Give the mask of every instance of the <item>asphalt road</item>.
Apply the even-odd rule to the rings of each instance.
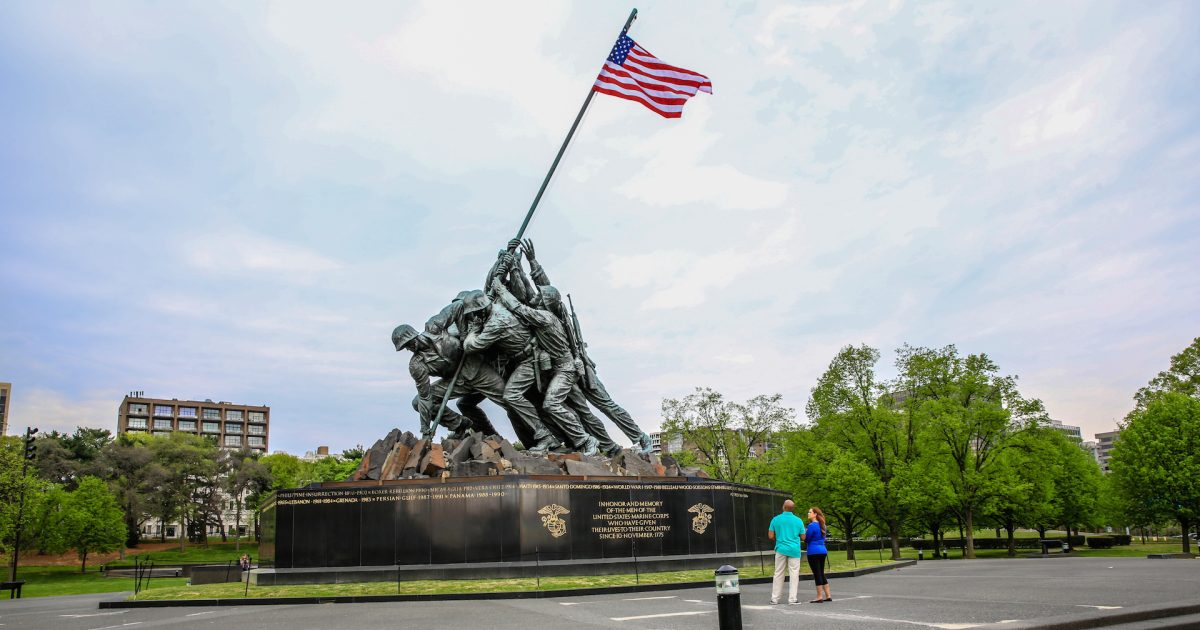
[[[854,578],[831,580],[833,603],[770,606],[770,585],[743,585],[742,597],[744,627],[760,630],[810,628],[920,628],[963,629],[989,623],[1118,610],[1136,605],[1195,600],[1200,592],[1200,562],[1187,560],[1154,560],[1130,558],[1067,558],[1049,559],[926,561],[913,567]],[[463,627],[493,630],[528,630],[532,627],[686,630],[717,627],[716,598],[712,587],[664,592],[525,600],[217,607],[98,610],[98,601],[115,598],[114,594],[0,601],[1,630],[103,630],[165,628],[184,630],[215,627],[296,630],[307,628],[414,628]],[[801,602],[814,597],[811,582],[801,582]]]

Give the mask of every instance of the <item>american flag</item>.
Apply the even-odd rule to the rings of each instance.
[[[596,92],[638,102],[664,117],[680,118],[685,102],[699,91],[712,93],[711,83],[707,77],[694,72],[664,63],[623,33],[616,42],[593,87]]]

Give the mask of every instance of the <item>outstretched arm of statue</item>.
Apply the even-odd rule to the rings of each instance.
[[[549,319],[556,317],[547,311],[530,307],[522,303],[498,281],[495,281],[492,286],[496,299],[518,319],[523,323],[533,328],[539,328],[549,325]]]
[[[530,273],[534,282],[538,286],[549,286],[551,283],[542,265],[536,259],[533,243],[530,239],[526,239],[522,245],[522,250],[530,264]]]

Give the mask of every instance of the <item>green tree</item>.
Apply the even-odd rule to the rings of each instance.
[[[1049,430],[1045,433],[1057,459],[1053,483],[1056,520],[1069,532],[1077,534],[1080,526],[1090,526],[1096,522],[1098,515],[1098,495],[1100,491],[1102,473],[1094,457],[1082,449],[1078,443],[1053,430]]]
[[[917,449],[915,415],[898,409],[891,391],[897,384],[886,384],[877,380],[875,366],[881,356],[878,350],[863,345],[858,347],[846,346],[836,355],[813,389],[806,411],[809,418],[815,422],[822,436],[852,453],[869,468],[880,483],[881,491],[875,495],[870,509],[871,517],[889,535],[893,559],[900,559],[900,531],[906,516],[903,503],[899,499],[899,483],[905,478],[900,472],[912,464],[918,454]]]
[[[108,552],[120,548],[126,537],[124,517],[116,500],[104,482],[97,478],[88,476],[81,479],[78,488],[70,494],[64,506],[63,523],[65,545],[75,549],[81,563],[81,572],[85,572],[88,554],[99,552]]]
[[[782,395],[760,395],[744,403],[737,403],[725,400],[721,394],[709,388],[697,388],[695,392],[681,399],[665,399],[662,404],[663,419],[662,428],[663,433],[681,435],[685,443],[694,447],[700,455],[704,467],[714,478],[745,484],[756,471],[753,463],[775,434],[792,427],[795,410],[781,406]]]
[[[311,482],[312,480],[307,478],[304,463],[296,456],[286,453],[275,453],[260,457],[259,462],[267,467],[270,477],[270,489],[275,490],[296,488]]]
[[[155,439],[143,434],[126,433],[104,446],[97,460],[99,475],[108,482],[110,489],[117,498],[125,517],[127,547],[138,547],[141,527],[154,510],[158,490],[166,482],[167,472],[156,460],[147,443]]]
[[[1001,376],[997,365],[984,354],[960,356],[954,345],[939,349],[903,348],[899,363],[903,380],[913,387],[903,402],[920,421],[932,444],[947,466],[949,481],[955,497],[954,508],[964,528],[966,558],[975,558],[974,529],[977,517],[998,489],[997,457],[1009,444],[1011,437],[1025,428],[1047,420],[1041,401],[1023,399],[1016,390],[1015,377]]]
[[[1014,436],[1009,448],[998,454],[996,477],[996,490],[988,507],[988,512],[992,519],[1004,529],[1007,535],[1009,557],[1016,556],[1015,532],[1017,528],[1052,522],[1058,517],[1059,512],[1054,503],[1055,495],[1054,482],[1061,468],[1058,458],[1057,442],[1053,436],[1061,434],[1051,429],[1032,429]]]
[[[933,455],[935,449],[927,448],[922,451],[924,455],[899,472],[897,484],[898,499],[907,514],[917,533],[929,533],[933,537],[933,549],[940,549],[943,545],[943,533],[954,517],[953,510],[955,503],[954,490],[949,481],[949,468]]]
[[[147,443],[155,462],[163,469],[163,477],[153,496],[154,511],[164,525],[177,521],[180,525],[180,550],[186,549],[187,535],[187,524],[198,519],[201,508],[196,503],[197,496],[212,477],[211,470],[216,466],[217,450],[215,444],[206,438],[179,432],[175,432],[165,436],[151,438]]]
[[[1200,401],[1200,337],[1196,337],[1188,347],[1171,358],[1169,368],[1155,376],[1148,385],[1138,390],[1134,397],[1137,409],[1144,409],[1151,399],[1165,392],[1176,392]]]
[[[25,467],[24,462],[24,441],[18,436],[0,436],[0,552],[12,554],[16,545],[17,531],[21,531],[21,551],[33,548],[37,545],[28,534],[36,512],[38,500],[47,483],[37,477],[33,467]],[[10,574],[10,580],[16,580],[16,568]]]
[[[790,433],[785,450],[786,454],[781,464],[791,482],[786,488],[790,490],[801,511],[808,507],[821,507],[831,530],[840,532],[846,542],[848,558],[854,560],[853,538],[861,527],[867,523],[867,516],[883,487],[871,468],[858,460],[857,456],[835,444],[821,439],[815,431],[803,430]]]
[[[1187,533],[1200,515],[1200,400],[1181,393],[1166,391],[1150,397],[1143,408],[1130,414],[1111,453],[1110,464],[1113,477],[1128,503],[1141,510],[1178,521],[1183,532],[1182,549],[1184,553],[1190,553],[1190,540]]]
[[[250,450],[241,450],[227,453],[229,460],[224,488],[235,503],[235,549],[240,550],[241,537],[239,532],[242,522],[242,515],[247,499],[254,499],[271,484],[270,472],[267,466],[259,462],[257,452]],[[255,500],[252,505],[258,505]]]
[[[55,554],[62,553],[68,549],[64,524],[67,505],[71,494],[55,484],[44,483],[33,502],[25,508],[32,511],[32,520],[27,531],[39,554]]]

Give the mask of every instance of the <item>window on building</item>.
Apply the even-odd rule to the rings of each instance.
[[[240,423],[236,423],[226,422],[225,427],[225,433],[235,433],[239,434],[243,432],[243,425]]]
[[[266,433],[265,427],[258,425],[250,424],[252,425],[248,425],[248,433],[252,435],[265,435]]]
[[[181,407],[180,406],[178,416],[183,417],[193,418],[197,417],[197,409],[193,407]]]
[[[202,422],[202,431],[205,433],[220,433],[219,423],[215,422]]]
[[[219,409],[203,408],[203,419],[220,419],[220,413]]]
[[[264,412],[256,411],[249,411],[248,414],[248,418],[250,422],[264,422],[266,421]]]
[[[155,431],[154,430],[153,435],[162,437],[164,436],[168,436],[172,433],[168,431]]]
[[[193,420],[180,420],[178,423],[178,430],[183,431],[187,431],[194,432],[196,429],[196,422]]]
[[[241,410],[226,410],[226,420],[234,420],[238,421],[242,420],[243,414]]]
[[[241,446],[242,442],[242,439],[240,435],[226,435],[224,438],[224,446]]]
[[[154,429],[165,429],[169,430],[174,428],[172,420],[168,419],[160,419],[156,418],[153,425]]]
[[[147,429],[147,420],[144,418],[127,418],[127,429]]]
[[[148,405],[140,403],[129,403],[129,414],[134,415],[146,415],[148,412]]]
[[[248,445],[254,447],[261,447],[265,446],[265,442],[264,438],[255,436],[249,436],[247,440]]]
[[[154,405],[154,415],[159,416],[173,416],[173,408],[169,405]]]

